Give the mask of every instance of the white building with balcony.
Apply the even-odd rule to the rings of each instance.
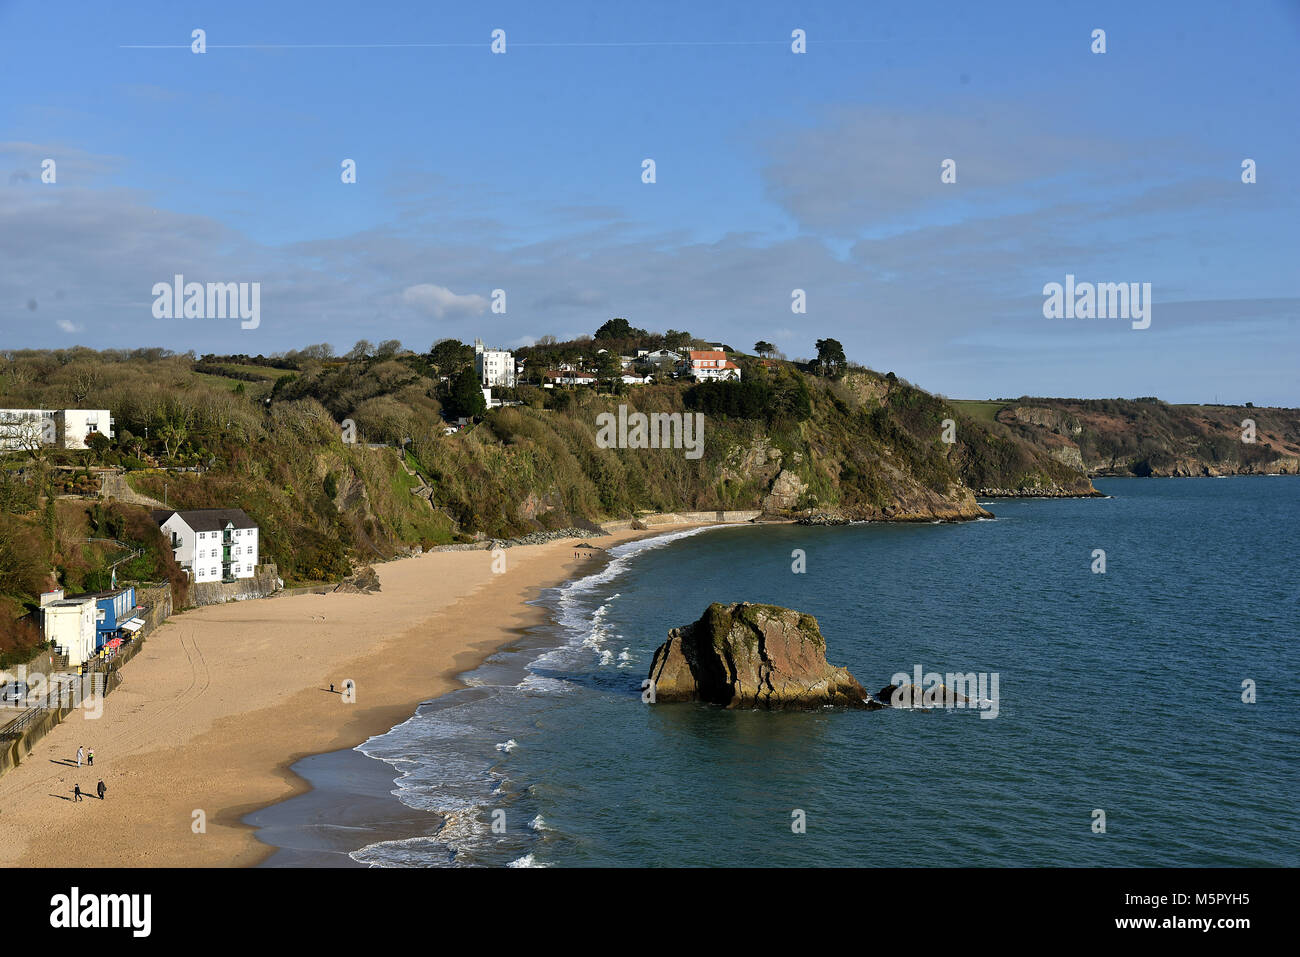
[[[175,511],[155,511],[154,516],[171,543],[177,563],[187,570],[192,582],[221,582],[254,577],[259,558],[259,526],[244,512],[237,508]]]

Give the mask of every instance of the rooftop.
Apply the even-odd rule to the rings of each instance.
[[[154,509],[151,514],[160,526],[175,514],[179,515],[194,531],[214,531],[224,529],[228,523],[237,528],[257,528],[257,524],[241,509],[234,508],[182,510]]]

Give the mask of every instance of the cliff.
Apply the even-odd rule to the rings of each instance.
[[[1010,437],[1033,446],[1079,473],[1091,476],[1208,476],[1262,474],[1300,474],[1300,409],[1206,405],[1171,405],[1153,398],[1084,400],[1027,397],[1004,403],[984,403],[985,411]]]

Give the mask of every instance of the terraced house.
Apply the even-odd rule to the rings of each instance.
[[[253,577],[258,563],[259,527],[243,510],[235,508],[175,511],[155,510],[153,514],[164,533],[169,536],[177,563],[188,571],[192,582],[221,582]]]

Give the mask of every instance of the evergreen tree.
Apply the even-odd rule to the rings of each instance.
[[[472,369],[464,369],[453,377],[451,391],[445,404],[448,414],[454,418],[464,417],[473,418],[483,415],[486,410],[486,403],[482,393],[482,388],[476,372]]]

